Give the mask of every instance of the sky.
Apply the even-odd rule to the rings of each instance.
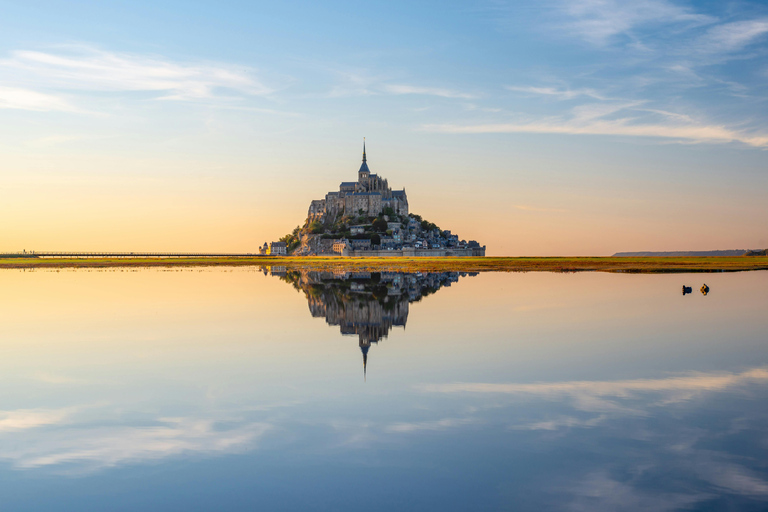
[[[462,237],[488,246],[488,255],[608,255],[622,251],[768,248],[768,4],[758,2],[635,0],[378,2],[133,2],[0,2],[0,251],[211,251],[252,252],[304,222],[310,201],[356,177],[365,136],[370,170],[386,177],[393,188],[406,188],[411,211]]]

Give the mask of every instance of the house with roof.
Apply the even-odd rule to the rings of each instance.
[[[286,242],[277,241],[279,242],[272,242],[270,245],[268,255],[287,255],[287,246]]]

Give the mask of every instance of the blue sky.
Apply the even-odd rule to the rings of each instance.
[[[2,250],[55,248],[249,250],[302,222],[308,202],[355,174],[362,136],[368,137],[371,168],[408,190],[412,209],[467,238],[483,240],[496,254],[601,254],[624,250],[665,250],[768,247],[766,194],[768,5],[757,2],[703,2],[578,0],[530,2],[215,2],[1,2],[0,59],[0,179],[6,194],[0,215],[22,219],[5,233]],[[45,210],[32,218],[23,213],[29,204]]]

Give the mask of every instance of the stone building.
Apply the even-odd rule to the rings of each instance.
[[[352,247],[348,240],[344,239],[335,240],[332,246],[332,251],[337,254],[344,255],[348,255]]]
[[[286,255],[287,251],[287,246],[286,242],[272,242],[270,245],[268,255]]]
[[[389,207],[399,215],[407,216],[409,212],[406,190],[391,190],[386,179],[370,172],[367,162],[366,151],[364,142],[362,164],[358,172],[358,180],[354,182],[341,182],[338,191],[327,192],[325,199],[313,200],[310,205],[307,216],[312,220],[322,220],[328,217],[334,220],[338,215],[357,216],[363,214],[371,217],[380,215],[385,208]]]

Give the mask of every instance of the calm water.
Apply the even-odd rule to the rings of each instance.
[[[0,271],[0,509],[13,511],[384,510],[767,510],[768,497],[768,272],[660,275],[514,273],[391,275],[294,273],[243,268],[121,271]],[[707,297],[698,291],[705,281],[711,287]],[[681,295],[683,284],[694,287],[691,295]]]

